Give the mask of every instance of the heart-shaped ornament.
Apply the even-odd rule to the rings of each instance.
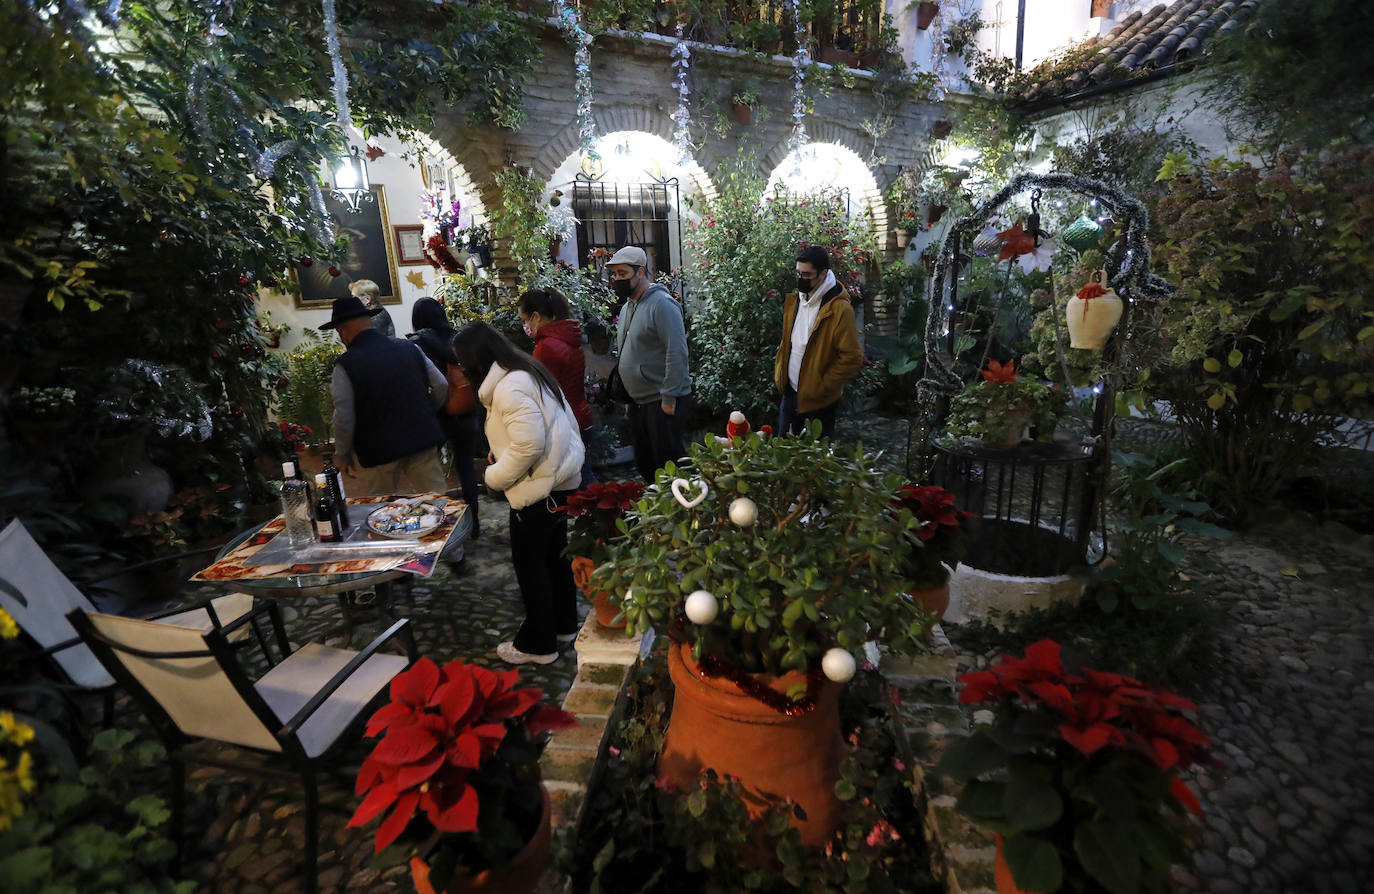
[[[682,478],[675,478],[671,484],[671,491],[676,500],[684,507],[690,509],[695,507],[705,500],[710,488],[704,481],[700,482],[701,490],[700,494],[690,499],[686,496],[685,491],[690,484],[689,480]]]

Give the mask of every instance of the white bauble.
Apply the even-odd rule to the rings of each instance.
[[[711,592],[701,589],[693,592],[687,597],[685,604],[685,612],[688,619],[693,623],[701,625],[709,624],[718,616],[719,604],[717,599]]]
[[[732,501],[729,507],[729,519],[739,527],[749,527],[755,524],[758,514],[757,504],[751,499],[746,497],[740,497]]]
[[[855,659],[850,653],[839,647],[828,649],[822,659],[822,670],[826,677],[834,682],[843,683],[852,679],[856,672],[857,666]]]

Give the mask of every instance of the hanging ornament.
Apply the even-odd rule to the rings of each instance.
[[[840,647],[835,647],[828,650],[822,658],[822,671],[828,679],[838,683],[848,682],[855,675],[857,668],[856,660],[850,653]]]
[[[751,429],[748,421],[744,414],[740,411],[736,410],[731,413],[726,427],[727,433],[727,437],[731,439],[747,436]]]
[[[794,22],[794,32],[797,48],[793,55],[794,85],[793,98],[792,129],[789,139],[789,152],[793,155],[797,174],[800,174],[800,151],[808,141],[804,120],[806,111],[805,82],[806,69],[810,61],[806,30],[800,14],[800,0],[788,0],[788,8]]]
[[[577,96],[576,109],[580,145],[582,152],[584,171],[588,168],[599,169],[600,157],[596,149],[597,135],[592,110],[592,94],[590,64],[590,47],[594,38],[583,29],[580,10],[571,4],[571,0],[557,0],[557,16],[566,40],[573,49],[574,59],[575,87]]]
[[[731,502],[728,512],[731,522],[742,528],[752,527],[756,522],[758,514],[757,504],[751,499],[747,497],[740,497]]]
[[[687,74],[690,67],[691,50],[684,36],[684,23],[680,16],[676,26],[676,42],[672,51],[673,66],[675,70],[675,84],[678,95],[678,105],[672,116],[676,126],[674,134],[677,147],[677,165],[685,165],[691,160],[690,131],[690,111],[688,103],[690,92],[687,82]]]
[[[702,491],[694,498],[688,498],[684,491],[690,484],[689,480],[682,478],[676,478],[671,483],[670,490],[677,501],[685,508],[692,509],[704,501],[709,492],[709,488],[705,481],[699,482]]]
[[[685,614],[691,622],[700,625],[710,624],[718,616],[719,604],[717,599],[711,592],[701,589],[693,592],[688,596],[685,602]]]
[[[1080,253],[1096,246],[1102,236],[1102,226],[1092,219],[1085,215],[1081,215],[1060,233],[1060,241],[1071,248]]]
[[[1087,284],[1072,298],[1068,300],[1066,308],[1066,321],[1070,336],[1070,348],[1100,351],[1104,347],[1111,333],[1122,317],[1124,306],[1122,300],[1114,291],[1101,285],[1104,279],[1103,271],[1095,271],[1091,282]]]

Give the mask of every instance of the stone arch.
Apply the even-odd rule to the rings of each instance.
[[[851,208],[864,210],[870,215],[872,232],[879,238],[881,244],[890,225],[889,211],[873,172],[854,148],[841,141],[812,140],[801,150],[803,154],[814,153],[813,162],[808,162],[810,176],[802,180],[802,189],[816,189],[823,185],[833,185],[850,188]],[[792,155],[782,147],[770,153],[769,190],[776,181],[786,181],[789,168],[793,163]],[[821,135],[829,130],[838,135],[844,132],[834,128],[817,128]],[[814,161],[820,161],[826,165],[825,169],[817,171]],[[856,210],[855,214],[864,212]]]

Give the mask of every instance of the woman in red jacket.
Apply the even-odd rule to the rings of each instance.
[[[580,429],[585,445],[589,428],[593,421],[585,390],[585,362],[581,326],[571,315],[568,299],[555,289],[536,289],[522,293],[516,306],[525,332],[534,342],[533,356],[551,372],[568,400]],[[581,486],[595,480],[590,471],[590,462],[584,462]]]

